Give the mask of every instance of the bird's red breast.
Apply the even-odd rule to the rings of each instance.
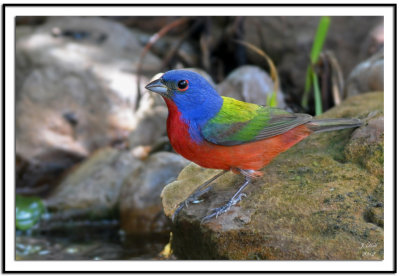
[[[246,170],[258,170],[270,163],[273,158],[285,151],[312,133],[312,131],[304,125],[298,126],[280,135],[258,141],[232,146],[227,146],[217,145],[204,140],[197,144],[191,137],[189,131],[189,127],[182,119],[181,114],[173,101],[166,98],[164,98],[169,110],[167,122],[167,131],[171,144],[175,151],[187,159],[203,167],[217,169],[228,170],[238,168]]]

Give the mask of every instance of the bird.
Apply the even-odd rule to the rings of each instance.
[[[203,218],[202,223],[225,213],[233,206],[242,200],[246,195],[243,191],[254,179],[264,175],[260,170],[271,162],[276,156],[292,147],[299,142],[313,133],[358,127],[362,124],[360,119],[314,119],[311,115],[299,113],[293,113],[280,109],[241,101],[228,97],[220,96],[211,84],[199,74],[190,70],[177,69],[165,72],[161,77],[147,84],[145,88],[162,96],[168,108],[167,127],[167,135],[174,150],[185,158],[205,168],[222,170],[221,172],[201,185],[184,201],[180,203],[172,217],[173,222],[182,208],[191,203],[197,203],[202,196],[210,190],[210,185],[216,178],[229,171],[244,176],[245,181],[226,204],[218,208],[213,209],[211,213]]]

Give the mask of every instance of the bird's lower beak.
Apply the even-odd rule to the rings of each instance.
[[[169,91],[168,90],[167,86],[162,83],[161,80],[162,79],[156,79],[145,86],[145,88],[153,92],[155,92],[161,94],[165,94]]]

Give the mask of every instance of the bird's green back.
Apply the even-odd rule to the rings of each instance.
[[[201,133],[206,140],[213,143],[221,145],[236,145],[264,139],[284,133],[294,127],[307,122],[311,120],[311,116],[304,114],[294,114],[280,109],[267,107],[240,101],[227,97],[223,97],[223,104],[219,112],[201,128]]]

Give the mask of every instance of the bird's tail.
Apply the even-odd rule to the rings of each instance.
[[[338,130],[348,128],[353,128],[361,126],[362,122],[361,120],[357,119],[322,119],[320,120],[313,120],[306,124],[308,128],[314,132],[321,132]]]

